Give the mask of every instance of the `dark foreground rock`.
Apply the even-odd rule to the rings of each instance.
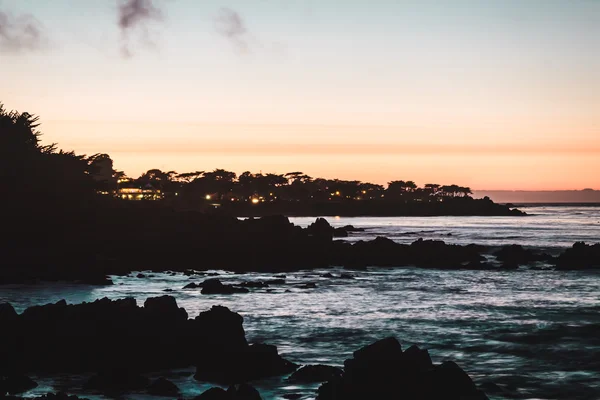
[[[9,304],[0,305],[0,371],[0,376],[32,372],[97,372],[88,383],[87,388],[103,392],[118,392],[148,388],[149,382],[139,375],[143,372],[193,366],[197,366],[197,379],[231,384],[264,377],[290,373],[298,367],[280,357],[275,346],[247,343],[243,326],[243,318],[225,307],[215,306],[190,320],[186,311],[179,307],[171,295],[146,299],[143,307],[139,307],[134,299],[113,300],[105,299],[69,306],[65,301],[29,308],[19,315]]]
[[[432,363],[427,351],[414,346],[403,352],[400,343],[394,338],[387,338],[374,343],[355,352],[353,358],[345,361],[343,375],[339,378],[335,378],[322,385],[318,390],[317,400],[401,399],[422,400],[486,400],[487,396],[479,390],[468,375],[454,362],[448,361],[438,365]]]
[[[155,396],[177,396],[179,393],[179,388],[174,383],[167,379],[163,378],[159,378],[153,382],[148,389],[148,393],[149,393]]]
[[[253,386],[246,384],[232,385],[226,390],[217,387],[209,389],[200,395],[194,398],[194,400],[262,400],[262,399],[259,393]]]
[[[336,367],[325,365],[306,365],[294,372],[287,380],[291,382],[306,383],[321,383],[341,377],[343,370]]]
[[[207,279],[201,284],[202,288],[201,293],[206,295],[211,294],[228,294],[243,293],[247,293],[250,291],[243,287],[238,287],[231,285],[224,284],[218,279]]]
[[[533,250],[525,248],[519,245],[509,245],[503,247],[494,253],[494,255],[498,261],[502,262],[506,266],[511,266],[528,265],[535,262],[549,262],[553,260],[553,257],[544,253],[539,253]]]
[[[456,245],[449,245],[441,241],[420,239],[409,245],[399,244],[390,239],[382,237],[378,237],[371,241],[359,241],[353,244],[342,242],[333,242],[332,263],[352,268],[358,268],[370,266],[385,266],[389,267],[408,266],[413,266],[425,268],[456,269],[468,268],[469,265],[479,263],[485,260],[481,255],[483,248],[473,245],[464,246]]]
[[[0,398],[7,394],[7,393],[11,395],[23,393],[35,388],[39,385],[30,378],[24,375],[10,375],[2,378],[0,375]]]
[[[593,269],[600,269],[600,243],[592,245],[588,245],[582,242],[577,242],[570,248],[564,251],[557,259],[557,268],[564,270]]]

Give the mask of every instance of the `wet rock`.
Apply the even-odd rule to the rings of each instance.
[[[193,289],[200,288],[203,286],[195,283],[193,282],[184,286],[182,289]]]
[[[357,228],[352,225],[346,225],[341,228],[347,232],[364,232],[365,230],[365,228]]]
[[[296,369],[296,365],[280,357],[275,346],[260,344],[248,345],[243,332],[242,323],[243,319],[239,314],[233,313],[224,307],[213,306],[210,311],[202,313],[195,320],[206,328],[200,334],[199,340],[210,344],[198,357],[195,379],[205,381],[229,384],[242,382],[290,373]]]
[[[0,399],[6,393],[11,395],[23,393],[35,388],[39,385],[30,378],[26,376],[22,375],[12,375],[4,378],[0,378],[0,393]]]
[[[202,289],[201,293],[206,295],[211,294],[227,294],[244,293],[248,293],[249,291],[248,289],[224,284],[218,279],[206,279],[202,284]]]
[[[153,395],[160,396],[177,396],[179,392],[179,388],[172,382],[162,377],[154,381],[148,388],[148,393]]]
[[[334,228],[333,231],[333,237],[338,238],[348,237],[349,236],[348,231],[347,231],[343,228]]]
[[[141,279],[142,278],[146,278],[146,275],[142,274],[143,273],[138,273],[136,276],[136,277]]]
[[[322,239],[331,240],[334,234],[335,229],[331,226],[327,220],[323,218],[317,218],[315,222],[309,225],[306,229],[309,235],[318,238]]]
[[[433,400],[443,399],[448,400],[487,400],[485,394],[478,390],[469,376],[453,362],[445,362],[440,365],[432,364],[428,352],[413,345],[403,353],[399,342],[394,338],[386,338],[354,352],[354,357],[345,361],[344,374],[340,377],[334,377],[319,387],[317,399],[326,400],[393,399],[391,398],[406,399]]]
[[[433,365],[432,361],[429,354],[428,350],[424,349],[420,349],[418,346],[414,345],[404,351],[402,358],[404,363],[410,365],[414,368],[421,371],[425,371],[431,369]]]
[[[313,282],[308,282],[310,283],[302,284],[298,287],[302,289],[307,289],[316,288],[317,286],[317,284]]]
[[[221,388],[215,387],[214,387],[207,390],[198,396],[195,397],[194,400],[231,400],[227,391]]]
[[[247,281],[240,284],[241,287],[252,288],[265,288],[269,286],[269,284],[265,282],[259,281]]]
[[[229,399],[234,400],[262,400],[261,396],[257,389],[252,386],[248,384],[242,384],[238,385],[233,385],[228,388],[227,393],[229,395]]]
[[[115,369],[106,370],[91,377],[89,379],[84,386],[85,389],[109,394],[124,393],[142,390],[148,387],[149,383],[149,379],[141,375],[126,369],[115,368]]]
[[[18,318],[18,315],[12,305],[8,303],[0,303],[0,326],[6,327],[10,326],[16,322]]]
[[[286,280],[282,278],[278,279],[271,279],[264,281],[269,285],[282,285],[286,283]]]
[[[510,245],[502,247],[502,248],[494,253],[497,260],[504,263],[506,265],[527,265],[534,262],[543,261],[548,261],[552,259],[552,257],[545,254],[539,254],[532,250],[526,249],[519,245]]]
[[[338,277],[341,279],[354,279],[355,277],[354,275],[347,273],[343,273]]]
[[[593,245],[588,245],[583,242],[577,242],[570,248],[565,250],[558,258],[556,262],[558,269],[566,270],[583,269],[596,269],[600,268],[600,243]]]
[[[321,274],[320,277],[325,278],[334,278],[334,275],[330,273],[323,273],[325,274]]]
[[[274,278],[277,279],[285,279],[288,277],[285,275],[281,274],[279,275],[274,275]]]
[[[162,291],[164,292],[173,292],[173,289],[169,288],[167,288]]]
[[[308,365],[302,367],[293,373],[288,379],[290,382],[307,383],[319,383],[324,382],[341,377],[343,370],[336,367],[325,365]]]

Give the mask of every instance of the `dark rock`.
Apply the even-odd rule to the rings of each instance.
[[[285,275],[281,274],[279,275],[274,275],[274,278],[277,279],[285,279],[288,277]]]
[[[23,393],[35,388],[39,385],[30,378],[26,376],[22,375],[13,375],[3,378],[5,379],[0,378],[0,392],[5,392],[0,394],[0,399],[6,393],[11,395]]]
[[[12,305],[8,303],[0,303],[0,326],[6,327],[10,326],[16,322],[18,318],[18,315]]]
[[[162,291],[166,292],[173,292],[173,289],[169,288],[167,288]]]
[[[566,270],[587,269],[595,269],[600,268],[600,243],[593,245],[588,245],[582,242],[577,242],[570,248],[565,250],[558,258],[556,262],[558,269]]]
[[[284,279],[271,279],[264,281],[269,285],[282,285],[286,283],[286,280]]]
[[[354,275],[347,273],[343,273],[338,277],[341,279],[354,279],[355,277]]]
[[[348,231],[347,231],[343,228],[337,228],[333,229],[333,237],[339,238],[348,237]]]
[[[402,355],[402,349],[400,344],[396,338],[392,337],[389,337],[373,343],[358,350],[353,353],[354,359],[359,362],[365,363],[386,361],[399,359]]]
[[[510,245],[502,247],[502,248],[494,253],[498,261],[502,262],[506,265],[527,265],[534,262],[551,260],[553,258],[545,254],[539,254],[532,250],[526,249],[519,245]]]
[[[140,273],[139,273],[135,276],[138,278],[146,278],[146,276],[144,274]]]
[[[421,371],[425,371],[431,369],[433,366],[433,364],[427,349],[421,349],[417,346],[413,345],[404,351],[402,358],[404,363],[409,365]]]
[[[324,382],[341,377],[343,370],[336,367],[324,365],[308,365],[302,367],[293,373],[288,379],[290,382],[309,383],[319,383]]]
[[[303,284],[298,287],[302,289],[307,289],[316,288],[317,286],[317,284],[313,282],[308,282],[310,283]]]
[[[240,342],[234,347],[229,339],[225,346],[219,343],[223,337],[218,337],[208,349],[201,356],[197,364],[195,379],[204,381],[229,384],[237,383],[290,373],[299,366],[280,357],[275,346],[263,344],[254,344],[249,346],[244,342]],[[237,324],[232,319],[228,324]],[[241,321],[239,321],[239,329],[241,329]]]
[[[315,222],[309,225],[306,229],[309,235],[317,238],[322,239],[331,240],[334,234],[335,229],[330,225],[326,219],[322,218],[317,218]]]
[[[265,288],[269,286],[269,284],[265,282],[259,281],[247,281],[242,283],[241,282],[240,286],[248,288]]]
[[[184,286],[183,289],[194,289],[202,287],[202,285],[197,284],[193,282]]]
[[[148,389],[148,393],[153,395],[160,396],[177,396],[179,392],[179,388],[172,382],[162,377],[156,380],[150,385]]]
[[[330,273],[323,273],[325,274],[321,274],[320,277],[327,278],[335,278],[333,277],[335,276]]]
[[[438,366],[433,365],[427,351],[413,345],[403,353],[400,344],[395,338],[386,338],[354,352],[354,358],[346,360],[343,375],[334,377],[319,387],[317,399],[322,400],[396,399],[443,400],[486,400],[487,396],[478,390],[469,376],[453,362],[446,362]]]
[[[194,400],[231,400],[230,396],[227,392],[227,391],[221,388],[215,387],[214,387],[207,390],[198,396],[195,397]]]
[[[228,388],[227,393],[231,400],[262,400],[259,392],[252,386],[248,384],[241,384],[239,385],[233,385]]]
[[[202,284],[202,289],[201,293],[206,295],[211,294],[227,294],[244,293],[248,293],[249,291],[248,289],[224,284],[218,279],[206,279]]]
[[[143,390],[147,388],[149,384],[149,379],[141,375],[124,368],[122,369],[117,368],[113,369],[107,370],[91,377],[84,386],[85,389],[111,394],[124,393]]]
[[[296,393],[288,393],[283,395],[283,398],[289,400],[297,400],[302,398],[303,396],[302,394]]]

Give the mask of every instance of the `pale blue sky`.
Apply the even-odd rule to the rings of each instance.
[[[122,143],[125,136],[144,138],[153,145],[140,151],[156,154],[143,162],[159,161],[172,169],[193,169],[194,158],[184,162],[173,155],[177,148],[161,155],[160,141],[175,137],[185,147],[199,150],[207,143],[218,147],[230,141],[285,145],[310,145],[346,143],[404,147],[463,143],[485,152],[496,147],[514,149],[521,146],[551,154],[546,163],[556,165],[561,149],[569,146],[569,154],[600,149],[600,0],[463,0],[445,1],[257,0],[153,0],[164,13],[164,20],[146,23],[147,34],[136,28],[125,43],[117,22],[117,0],[0,0],[0,11],[15,16],[30,12],[43,24],[44,44],[38,51],[0,51],[0,99],[10,108],[26,109],[41,115],[47,126],[47,134],[62,145],[89,153],[96,149],[124,154],[116,161],[136,172],[152,167],[130,155]],[[509,187],[509,180],[519,187],[535,184],[534,177],[517,173],[528,162],[510,154],[516,172],[504,179],[494,176],[496,184],[485,186],[498,163],[480,164],[488,175],[474,178],[459,161],[454,171],[440,171],[438,166],[418,166],[412,173],[423,171],[423,179],[441,177],[491,188]],[[224,7],[238,13],[248,32],[232,41],[216,32],[215,20]],[[311,158],[296,156],[294,161],[324,175],[353,170],[356,154],[327,168]],[[409,167],[391,158],[381,165],[366,153],[364,179],[387,180],[378,170],[401,170]],[[589,160],[582,156],[580,165],[571,158],[562,165],[572,165],[568,175],[541,180],[544,188],[564,187]],[[218,155],[235,168],[247,161],[252,169],[262,162],[277,167],[278,163],[242,152]],[[213,130],[176,128],[174,124],[210,124]],[[296,125],[331,126],[331,130],[298,130]],[[600,187],[599,178],[588,177],[577,184]],[[241,126],[270,125],[262,131],[253,128],[251,138]],[[350,134],[342,126],[371,128]],[[126,42],[133,56],[125,59],[121,51]],[[169,123],[170,130],[146,124],[157,122]],[[90,121],[100,125],[86,134]],[[72,125],[78,121],[88,121],[88,125]]]

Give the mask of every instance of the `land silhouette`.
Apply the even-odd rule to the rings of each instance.
[[[5,189],[3,199],[3,227],[7,235],[1,244],[5,263],[0,270],[0,283],[15,283],[66,280],[92,284],[111,284],[106,275],[123,275],[142,268],[158,271],[220,268],[239,272],[252,271],[280,271],[338,265],[360,268],[367,266],[399,266],[410,265],[447,268],[483,268],[482,249],[475,246],[450,246],[443,242],[417,241],[411,246],[400,245],[384,238],[353,244],[333,240],[334,236],[349,236],[354,227],[333,229],[323,218],[304,229],[290,223],[285,214],[335,215],[521,215],[520,211],[496,204],[488,199],[474,200],[469,195],[471,189],[452,185],[425,185],[422,189],[409,181],[393,181],[386,187],[365,183],[310,178],[299,171],[284,175],[243,173],[238,177],[232,172],[220,170],[179,174],[152,170],[135,179],[127,180],[122,172],[114,170],[109,156],[104,154],[85,156],[56,149],[56,144],[42,145],[37,117],[27,113],[9,112],[0,107],[0,178]],[[573,252],[584,252],[583,259],[594,259],[596,252],[580,246]],[[242,220],[236,217],[256,214],[263,218]],[[141,201],[129,201],[132,191]],[[145,200],[145,189],[155,200]]]

